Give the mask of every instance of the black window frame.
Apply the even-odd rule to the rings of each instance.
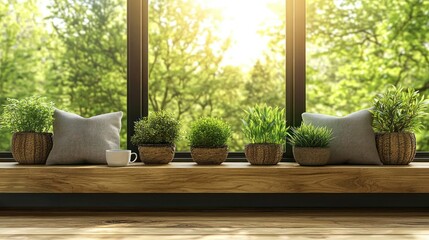
[[[138,150],[129,142],[134,132],[133,126],[135,121],[142,117],[148,115],[147,108],[148,103],[147,100],[148,83],[147,78],[143,78],[143,73],[148,72],[148,66],[147,57],[142,57],[148,55],[148,48],[143,46],[148,46],[148,40],[147,36],[148,30],[148,24],[147,20],[148,12],[148,0],[127,0],[127,127],[127,148],[136,151]],[[14,161],[13,157],[11,152],[0,152],[0,162],[10,162]]]
[[[143,117],[149,115],[149,103],[148,99],[149,91],[148,59],[149,47],[149,0],[127,0],[127,100],[127,148],[137,152],[137,147],[132,145],[130,141],[131,137],[134,133],[134,122]],[[284,66],[286,70],[286,77],[285,81],[286,89],[286,119],[288,126],[298,126],[302,123],[301,114],[306,111],[306,0],[285,0],[286,6],[286,37],[285,41],[286,45],[286,65]],[[228,161],[245,161],[245,157],[244,152],[231,152],[228,156]],[[191,157],[190,152],[177,152],[174,161],[190,161]],[[415,161],[429,161],[429,152],[417,152]],[[291,147],[287,144],[286,151],[283,156],[283,161],[293,161]],[[0,161],[9,161],[13,160],[11,152],[0,152]]]
[[[299,126],[301,123],[301,115],[305,110],[305,1],[297,0],[284,0],[286,8],[286,29],[284,29],[286,36],[285,42],[286,46],[286,66],[286,77],[285,81],[286,89],[286,94],[285,98],[286,106],[286,120],[288,126]],[[148,73],[148,53],[142,56],[146,64],[142,74],[142,84],[147,88],[142,91],[141,97],[144,104],[142,106],[143,117],[148,115],[149,111],[148,98],[148,85],[149,80]],[[148,40],[149,36],[148,28],[149,0],[143,0],[144,9],[143,10],[143,25],[144,31],[142,32],[144,41],[148,45],[143,45],[145,54],[149,52]],[[238,162],[246,161],[244,152],[229,152],[227,161]],[[174,161],[179,162],[186,162],[192,159],[190,152],[176,152]],[[291,148],[287,143],[285,152],[281,161],[294,161]],[[128,146],[134,150],[135,149],[128,141]],[[301,28],[296,24],[300,24],[304,27]],[[129,121],[129,126],[131,126]]]
[[[286,43],[286,77],[285,81],[286,87],[286,94],[285,98],[286,104],[286,120],[288,126],[299,126],[302,120],[301,116],[306,110],[306,0],[285,0],[286,12],[286,37],[285,41]],[[148,5],[149,0],[144,0],[145,6],[143,20],[145,27],[143,34],[146,43],[148,43]],[[245,161],[245,157],[244,152],[229,152],[227,161]],[[190,161],[191,157],[190,152],[177,152],[175,156],[175,161]],[[286,151],[283,155],[282,161],[294,161],[290,145],[286,144]],[[429,161],[429,152],[416,152],[415,161]],[[144,86],[148,87],[148,74],[146,65],[146,70],[143,74],[143,82]],[[148,89],[142,91],[143,102],[148,103]],[[143,105],[144,117],[149,113],[148,104]],[[148,54],[148,45],[144,45],[144,51]],[[148,55],[144,55],[145,61],[148,62]]]

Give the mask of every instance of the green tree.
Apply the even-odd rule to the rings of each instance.
[[[51,13],[50,20],[63,49],[57,49],[61,53],[57,63],[53,67],[57,74],[50,78],[49,95],[57,97],[60,105],[85,117],[120,110],[126,113],[127,77],[127,53],[126,4],[126,0],[105,0],[101,1],[87,0],[55,0],[49,7]],[[126,114],[125,114],[122,122],[121,143],[125,147],[126,139]]]
[[[249,73],[240,67],[226,66],[223,61],[223,57],[231,45],[230,41],[219,34],[219,24],[222,20],[221,9],[206,8],[195,1],[184,1],[153,0],[149,3],[149,91],[150,111],[155,111],[167,109],[175,113],[178,119],[183,122],[184,131],[187,131],[188,123],[202,116],[213,116],[222,118],[232,125],[233,136],[229,146],[232,151],[243,151],[244,141],[241,131],[241,124],[242,110],[261,102],[276,105],[284,106],[285,82],[285,61],[284,52],[279,55],[277,50],[271,49],[256,63]],[[269,47],[285,49],[284,40],[273,40]],[[178,150],[187,150],[187,144],[185,140],[178,143]],[[272,6],[273,11],[277,11],[278,6]],[[283,16],[279,16],[283,25],[284,20]],[[254,26],[263,29],[268,26]]]
[[[280,68],[276,68],[269,58],[266,58],[266,63],[263,64],[260,60],[257,61],[251,70],[249,74],[250,76],[248,80],[245,84],[245,90],[246,90],[243,94],[245,95],[246,99],[243,105],[247,106],[251,106],[257,103],[265,103],[270,106],[285,106],[285,79],[283,75],[276,70]]]
[[[388,84],[399,85],[416,88],[427,94],[429,86],[429,60],[428,55],[429,27],[426,23],[429,12],[429,2],[422,0],[382,0],[376,2],[369,0],[354,0],[334,1],[310,0],[307,5],[307,101],[308,110],[323,113],[343,115],[362,108],[369,107],[375,94],[383,90]],[[418,150],[429,150],[429,131],[418,134]],[[425,125],[429,125],[429,119],[427,119]]]
[[[43,94],[46,82],[44,76],[47,71],[45,67],[50,62],[42,57],[48,53],[47,48],[49,41],[46,30],[40,23],[43,22],[42,16],[38,8],[39,1],[35,0],[24,1],[12,0],[0,0],[0,100],[0,107],[4,104],[7,98],[19,98],[29,96],[35,94]],[[0,130],[0,151],[9,150],[10,140],[10,134]],[[3,111],[1,107],[0,113]]]
[[[285,31],[286,27],[286,20],[285,1],[278,1],[270,4],[270,11],[276,16],[278,24],[274,25],[271,23],[258,26],[260,35],[268,37],[270,39],[266,50],[263,55],[254,65],[250,71],[245,86],[245,90],[244,94],[246,99],[242,104],[245,106],[249,107],[257,103],[264,103],[271,106],[285,107],[286,81],[286,55],[285,57],[286,47],[285,41],[286,37]]]
[[[221,38],[215,34],[221,17],[220,13],[212,9],[203,8],[198,2],[181,0],[176,1],[162,0],[156,0],[149,3],[149,95],[150,111],[157,111],[166,109],[171,111],[183,122],[185,132],[189,122],[202,116],[229,117],[231,103],[237,105],[234,101],[228,102],[231,97],[237,94],[236,90],[242,78],[241,72],[232,67],[226,68],[222,65],[223,55],[230,45],[230,40]],[[178,144],[179,151],[188,149],[185,139]]]
[[[216,89],[217,79],[220,73],[222,55],[229,46],[229,40],[223,41],[213,33],[216,31],[216,23],[220,20],[218,14],[202,7],[197,2],[181,0],[176,1],[162,0],[151,1],[149,12],[149,65],[150,93],[149,98],[151,111],[158,111],[164,109],[169,109],[176,113],[177,117],[181,118],[183,114],[193,110],[195,105],[199,105],[203,110],[210,105],[211,96]]]

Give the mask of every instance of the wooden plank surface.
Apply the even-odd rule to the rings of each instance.
[[[413,163],[408,166],[342,166],[302,167],[294,163],[282,163],[276,166],[252,166],[247,163],[228,163],[218,166],[198,166],[193,163],[173,163],[168,165],[154,166],[147,166],[140,164],[128,167],[114,168],[103,166],[24,166],[13,163],[0,163],[0,193],[7,193],[429,193],[429,163]]]
[[[291,210],[264,212],[256,211],[245,212],[241,211],[195,212],[0,212],[0,239],[145,239],[169,240],[196,239],[243,239],[266,240],[273,239],[351,239],[355,240],[370,239],[429,239],[429,213],[424,210],[380,210],[350,209],[346,210],[329,209],[325,210]]]

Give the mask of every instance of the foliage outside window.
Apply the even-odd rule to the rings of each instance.
[[[86,117],[108,112],[119,111],[126,113],[127,49],[126,0],[108,0],[104,1],[82,0],[0,0],[0,105],[4,105],[7,98],[15,98],[19,99],[34,95],[44,96],[55,103],[56,107],[71,111]],[[10,147],[10,134],[4,130],[0,130],[0,151],[8,151]],[[121,145],[126,147],[126,133],[127,123],[125,114],[122,124]]]
[[[241,131],[242,110],[257,104],[285,107],[285,48],[286,8],[284,0],[174,0],[149,0],[149,112],[164,110],[172,111],[175,117],[182,122],[186,132],[189,123],[203,116],[219,117],[230,123],[233,134],[229,147],[231,151],[242,151],[245,141]],[[104,1],[86,0],[0,0],[0,102],[2,106],[8,98],[21,98],[35,94],[45,96],[60,108],[85,116],[121,110],[126,114],[127,53],[127,25],[126,0],[108,0]],[[422,94],[429,95],[429,26],[426,21],[429,14],[429,2],[424,0],[385,0],[375,3],[371,0],[307,0],[306,18],[307,30],[306,46],[307,58],[306,71],[307,111],[338,115],[342,115],[371,106],[373,98],[388,85],[411,87],[419,90]],[[417,136],[418,150],[429,150],[429,128],[424,128]],[[0,129],[0,152],[9,150],[9,134]],[[121,133],[122,147],[126,144],[127,119],[125,114]],[[189,151],[188,143],[184,139],[178,143],[178,151]],[[423,126],[429,126],[429,115],[423,121]]]
[[[188,133],[190,123],[204,116],[220,117],[230,124],[233,135],[229,145],[230,151],[243,151],[245,142],[241,129],[241,121],[243,110],[258,103],[265,103],[271,106],[285,107],[285,0],[215,0],[179,0],[175,1],[165,0],[149,0],[149,113],[165,109],[171,111],[183,123],[184,131]],[[189,143],[183,138],[177,145],[178,151],[189,151]]]
[[[429,9],[429,1],[421,0],[384,0],[380,1],[364,0],[307,0],[307,39],[306,43],[307,61],[306,83],[307,91],[307,111],[337,115],[341,116],[371,106],[374,98],[377,94],[383,92],[390,85],[409,87],[419,90],[421,94],[429,96],[429,27],[428,23]],[[423,121],[424,128],[417,135],[417,151],[429,151],[429,118],[427,114]]]

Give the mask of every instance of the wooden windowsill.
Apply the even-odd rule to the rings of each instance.
[[[252,166],[247,163],[225,163],[219,166],[199,166],[194,163],[172,163],[168,165],[150,166],[139,164],[133,164],[132,166],[116,168],[104,166],[37,166],[19,165],[15,163],[0,163],[0,193],[429,193],[429,163],[413,163],[408,166],[344,166],[302,167],[294,163],[281,163],[275,166]]]

